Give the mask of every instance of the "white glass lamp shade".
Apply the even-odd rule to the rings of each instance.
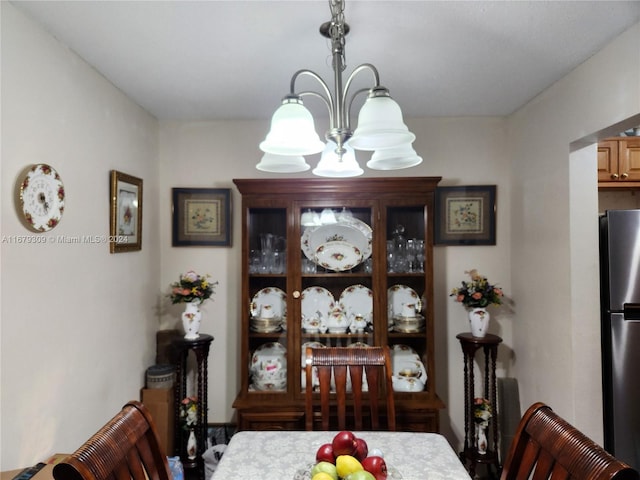
[[[337,145],[333,141],[328,141],[317,166],[312,173],[318,176],[339,178],[342,177],[352,177],[361,175],[365,172],[359,165],[355,157],[355,153],[353,149],[347,145],[341,159],[336,152]]]
[[[369,96],[358,114],[358,125],[348,143],[351,147],[361,150],[374,150],[393,147],[415,141],[415,135],[409,131],[408,127],[404,124],[401,110],[398,104],[389,96]]]
[[[368,168],[379,170],[391,170],[402,169],[412,167],[421,163],[423,159],[419,156],[413,148],[410,143],[408,143],[398,147],[382,149],[377,150],[372,154],[371,158],[367,163]]]
[[[257,169],[265,172],[282,173],[291,173],[302,172],[310,169],[310,165],[306,163],[305,158],[301,156],[279,155],[269,153],[265,153],[260,161],[256,166]]]
[[[265,139],[260,145],[260,149],[267,153],[282,155],[308,155],[321,152],[325,145],[320,139],[316,131],[312,115],[299,99],[285,98],[282,105],[274,112],[271,122],[271,128]]]

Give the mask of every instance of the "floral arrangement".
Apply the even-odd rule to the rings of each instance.
[[[194,427],[197,423],[197,412],[198,404],[197,397],[193,396],[184,398],[181,402],[180,417],[182,420],[184,429],[188,430]]]
[[[491,304],[500,305],[502,302],[501,298],[503,294],[502,290],[494,285],[490,284],[487,278],[479,274],[476,269],[464,272],[470,276],[471,281],[461,281],[461,288],[454,288],[450,296],[455,297],[455,301],[462,303],[465,307],[472,308],[483,308]]]
[[[486,428],[488,425],[489,420],[492,416],[492,408],[490,403],[488,399],[482,398],[474,398],[474,419],[475,423],[481,427]]]
[[[214,292],[214,288],[218,283],[217,281],[213,283],[209,282],[210,274],[200,276],[193,271],[189,271],[183,275],[180,275],[179,281],[171,284],[171,290],[170,297],[173,304],[195,302],[202,303],[206,300],[211,297]]]

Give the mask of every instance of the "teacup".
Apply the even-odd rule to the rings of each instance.
[[[364,316],[358,314],[354,314],[351,318],[349,329],[352,333],[364,331],[368,323]]]

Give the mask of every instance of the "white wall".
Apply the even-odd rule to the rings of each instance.
[[[160,136],[161,179],[160,204],[164,214],[160,216],[162,266],[161,285],[167,287],[181,272],[191,268],[210,273],[220,282],[214,302],[205,303],[202,330],[214,336],[209,362],[209,422],[228,422],[233,414],[232,403],[238,391],[239,362],[240,282],[240,197],[232,182],[233,178],[261,178],[279,176],[260,173],[254,168],[261,155],[257,146],[267,132],[269,122],[228,122],[161,123]],[[406,120],[410,128],[418,136],[414,146],[425,161],[417,167],[399,172],[366,172],[366,176],[443,176],[442,185],[474,185],[489,184],[498,186],[497,246],[465,247],[435,247],[435,290],[438,356],[437,391],[448,406],[441,416],[442,431],[456,444],[464,437],[463,408],[462,352],[455,335],[468,329],[467,313],[447,295],[466,277],[465,270],[476,268],[510,292],[510,245],[508,220],[510,215],[509,161],[505,148],[506,143],[504,120],[495,118],[443,118],[434,119]],[[171,247],[171,219],[169,213],[172,187],[231,187],[234,194],[234,239],[232,248]],[[505,345],[499,361],[500,375],[508,370],[511,353],[511,317],[509,307],[493,310],[494,316],[490,331],[504,337]],[[165,310],[161,323],[168,329],[176,326],[181,307],[173,306]],[[295,176],[311,176],[307,173]]]
[[[518,324],[512,333],[515,352],[514,370],[520,382],[522,404],[526,406],[538,400],[547,402],[558,412],[597,441],[602,441],[602,421],[598,281],[597,192],[595,169],[595,148],[570,152],[570,145],[586,137],[596,139],[599,132],[619,123],[619,131],[637,124],[640,118],[640,24],[636,24],[604,49],[535,99],[510,118],[508,134],[512,167],[512,213],[510,221],[512,233],[511,277]]]
[[[52,453],[73,451],[129,400],[138,398],[146,368],[154,362],[157,315],[154,309],[159,292],[158,190],[158,158],[157,122],[68,49],[33,24],[8,2],[2,2],[2,84],[1,233],[0,256],[2,279],[0,320],[1,376],[1,470],[34,464]],[[51,239],[47,245],[11,244],[14,235],[35,235],[23,227],[15,210],[14,187],[23,168],[36,163],[49,163],[62,175],[66,193],[65,213],[59,226],[45,235]],[[112,168],[143,179],[143,231],[141,252],[111,255],[107,244],[60,244],[55,236],[98,235],[109,233],[109,172]]]

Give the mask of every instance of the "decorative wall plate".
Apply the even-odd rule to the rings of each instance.
[[[45,164],[36,164],[21,179],[19,194],[23,219],[29,228],[37,232],[46,232],[56,227],[60,221],[64,210],[65,190],[59,174],[51,167]]]

